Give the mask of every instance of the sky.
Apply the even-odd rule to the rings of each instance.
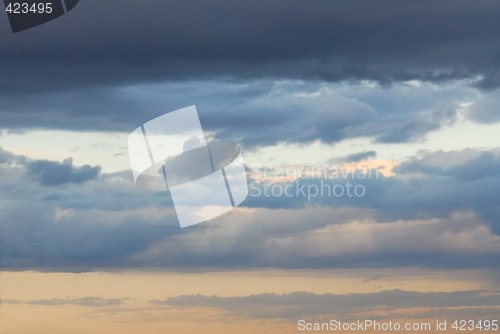
[[[178,1],[82,0],[70,13],[36,28],[12,34],[5,14],[0,18],[0,333],[168,333],[300,333],[298,321],[316,322],[374,320],[416,324],[448,320],[448,333],[455,319],[500,320],[500,135],[500,2],[492,0],[358,0]],[[166,113],[195,104],[208,142],[235,142],[243,152],[249,184],[249,197],[232,211],[204,223],[181,229],[169,190],[146,190],[135,186],[128,153],[128,135],[143,123]]]

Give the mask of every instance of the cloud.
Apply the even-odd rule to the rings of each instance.
[[[467,109],[467,114],[468,118],[475,122],[483,124],[488,124],[500,122],[500,95],[498,89],[497,91],[486,93],[481,96],[471,105]]]
[[[87,0],[63,20],[54,21],[33,31],[48,32],[37,35],[38,43],[32,43],[20,34],[4,35],[0,53],[4,55],[0,70],[3,74],[2,92],[25,92],[74,89],[75,87],[120,85],[186,78],[213,78],[228,77],[237,79],[271,77],[335,81],[368,79],[386,83],[415,79],[437,81],[483,76],[479,83],[483,88],[497,87],[498,43],[498,5],[492,0],[471,3],[465,0],[441,0],[437,3],[416,2],[406,7],[396,0],[384,0],[379,3],[367,0],[345,2],[315,1],[314,5],[297,0],[275,0],[264,2],[243,3],[226,0],[212,1],[209,5],[190,0],[186,1],[173,0],[149,3],[139,8],[132,0],[110,0],[105,3],[95,0]],[[463,25],[464,20],[481,23],[473,25]],[[118,20],[108,20],[116,16]]]
[[[189,105],[196,104],[204,129],[217,139],[236,141],[250,149],[282,143],[311,143],[317,141],[330,144],[351,138],[371,138],[378,142],[400,143],[423,140],[427,134],[455,122],[459,102],[473,100],[478,91],[459,82],[453,82],[438,87],[432,84],[423,84],[418,88],[403,83],[385,88],[375,85],[360,83],[350,85],[315,82],[263,80],[241,82],[205,81],[170,82],[101,89],[95,88],[76,92],[32,94],[21,101],[17,96],[8,96],[0,100],[0,122],[4,127],[26,129],[34,128],[63,129],[75,131],[131,132],[140,124],[165,113]]]
[[[105,299],[100,297],[96,297],[90,296],[91,297],[76,298],[54,299],[27,300],[26,301],[16,300],[2,300],[3,303],[10,304],[25,304],[34,305],[57,306],[74,305],[78,306],[91,307],[101,307],[116,306],[122,304],[124,300],[129,298],[117,298]]]
[[[361,197],[334,196],[312,197],[309,202],[305,196],[250,196],[243,206],[226,215],[195,227],[183,230],[179,228],[169,192],[146,192],[136,187],[129,172],[106,174],[82,186],[68,183],[58,187],[42,187],[38,181],[25,177],[26,166],[2,167],[0,181],[0,221],[2,225],[2,268],[54,271],[120,270],[140,267],[144,270],[169,267],[173,270],[218,270],[260,268],[354,268],[376,267],[383,268],[416,266],[449,270],[460,268],[479,268],[495,270],[496,258],[500,255],[496,195],[499,178],[496,169],[486,166],[480,178],[463,172],[477,165],[475,158],[495,166],[495,158],[483,158],[484,152],[472,150],[445,152],[424,152],[400,165],[394,176],[369,179],[347,179],[366,186],[366,195]],[[305,186],[325,184],[340,185],[347,180],[302,178]],[[486,156],[498,156],[497,151],[486,151]]]
[[[101,168],[100,166],[93,167],[89,165],[78,167],[73,166],[73,162],[71,158],[69,158],[60,163],[55,161],[41,160],[32,161],[27,164],[28,175],[39,182],[44,186],[58,186],[70,183],[77,184],[81,184],[96,179],[100,172]]]
[[[463,107],[468,118],[479,123],[496,122],[497,92],[485,90],[499,88],[499,7],[496,0],[474,2],[459,0],[418,1],[403,5],[397,0],[314,1],[282,0],[243,2],[220,0],[203,3],[187,0],[155,1],[142,6],[131,0],[84,1],[67,16],[36,29],[37,44],[26,33],[2,35],[0,71],[0,125],[8,130],[55,129],[129,132],[151,118],[187,105],[198,104],[202,124],[211,138],[237,140],[247,149],[286,143],[337,143],[348,138],[363,138],[380,143],[420,142],[430,133],[455,122]],[[47,270],[88,270],[138,267],[207,268],[275,267],[312,268],[416,265],[435,268],[493,267],[498,254],[500,177],[498,151],[427,152],[403,162],[391,177],[357,180],[368,191],[361,198],[337,197],[252,197],[239,210],[211,222],[180,233],[169,193],[141,193],[126,174],[101,175],[99,166],[74,166],[70,159],[61,162],[27,159],[0,149],[0,221],[2,225],[2,263],[7,268]],[[339,185],[346,180],[303,178],[299,180],[304,186]],[[372,152],[359,152],[345,158],[353,161],[372,156]]]
[[[0,163],[5,163],[9,162],[13,160],[14,156],[12,153],[6,151],[1,148],[0,149]]]
[[[500,234],[500,226],[497,217],[500,213],[496,198],[500,197],[499,150],[485,150],[465,149],[456,151],[421,151],[419,155],[404,161],[393,170],[397,175],[390,177],[384,176],[375,169],[351,172],[340,168],[340,176],[336,165],[331,166],[330,172],[318,178],[301,177],[291,182],[285,180],[280,183],[266,184],[264,180],[252,181],[250,188],[250,196],[245,203],[248,207],[286,208],[299,208],[309,205],[329,206],[340,207],[344,206],[371,209],[376,210],[375,217],[378,221],[386,221],[437,218],[448,218],[455,212],[474,211],[484,222],[488,223],[493,233]],[[287,196],[284,190],[288,187],[293,196]],[[363,196],[354,195],[355,187]],[[312,197],[308,197],[310,193],[307,189],[311,189]],[[347,195],[350,188],[351,196]],[[341,173],[348,173],[345,177]]]
[[[488,293],[481,291],[431,292],[419,292],[399,290],[390,290],[371,293],[331,294],[316,294],[308,292],[297,292],[286,294],[263,294],[240,297],[229,297],[194,295],[171,297],[164,300],[152,300],[151,304],[188,308],[207,307],[216,308],[234,315],[252,318],[282,318],[296,321],[300,319],[313,317],[320,320],[326,316],[330,319],[346,320],[353,319],[362,314],[367,319],[394,319],[395,314],[405,314],[405,317],[416,318],[432,310],[434,316],[446,311],[451,312],[456,308],[467,308],[470,317],[474,318],[484,315],[493,315],[500,307],[500,294],[496,293]],[[411,310],[411,312],[404,312],[404,310]]]
[[[337,95],[326,92],[323,96],[315,98],[300,97],[294,96],[294,92],[284,92],[279,96],[264,96],[260,99],[243,106],[238,114],[229,115],[226,111],[217,111],[212,114],[205,113],[205,118],[209,128],[216,128],[216,139],[238,139],[251,148],[260,145],[270,145],[282,142],[309,143],[319,140],[326,143],[334,143],[350,137],[360,136],[355,129],[369,123],[378,122],[381,118],[373,107],[356,99]],[[251,125],[242,121],[241,117],[249,121]],[[370,132],[372,129],[362,133]]]
[[[0,164],[22,163],[26,162],[26,158],[22,156],[17,155],[11,152],[4,150],[1,146],[0,148]]]
[[[342,159],[346,162],[349,163],[358,162],[369,159],[370,158],[375,158],[377,154],[376,151],[365,151],[361,152],[355,153],[349,155]]]
[[[396,167],[395,171],[403,174],[418,173],[441,176],[448,176],[465,181],[473,181],[485,178],[492,178],[500,177],[500,152],[496,151],[483,151],[470,149],[466,149],[462,151],[453,151],[449,152],[441,151],[420,151],[420,157],[411,159]]]
[[[490,0],[472,4],[466,1],[439,0],[439,5],[418,2],[403,8],[397,0],[385,0],[380,4],[365,0],[333,3],[321,0],[312,5],[299,0],[244,3],[222,0],[204,6],[193,0],[155,2],[141,8],[132,0],[110,0],[105,3],[95,0],[88,0],[66,18],[39,27],[38,43],[32,43],[19,34],[5,34],[0,50],[4,59],[0,64],[2,75],[0,94],[0,125],[12,131],[37,128],[129,132],[146,121],[166,112],[194,104],[199,105],[205,129],[213,131],[218,138],[239,139],[248,147],[285,143],[337,142],[347,138],[368,137],[382,143],[396,143],[423,140],[427,134],[453,122],[456,117],[457,103],[481,93],[472,87],[497,87],[498,37],[497,4]],[[356,92],[358,85],[375,86],[378,94]],[[490,110],[487,117],[472,111],[471,118],[486,121],[495,117]],[[451,95],[449,87],[459,82],[462,90]],[[464,19],[482,23],[472,26],[463,26]],[[108,17],[116,15],[116,7],[122,20],[110,21]]]
[[[355,267],[359,268],[374,267],[383,268],[394,267],[421,266],[429,268],[493,268],[492,260],[499,252],[497,244],[500,237],[494,235],[474,216],[458,213],[447,219],[415,220],[401,220],[383,223],[373,220],[358,220],[360,215],[371,217],[370,212],[352,208],[343,210],[312,207],[307,209],[295,210],[256,210],[250,215],[240,214],[229,217],[222,222],[213,222],[203,228],[155,243],[152,248],[137,257],[148,263],[161,263],[165,266],[184,266],[195,265],[199,268],[209,267],[216,268],[262,268],[336,268]]]
[[[382,124],[376,131],[377,135],[376,142],[383,143],[398,143],[403,142],[418,141],[423,139],[425,135],[433,131],[439,130],[443,125],[455,123],[456,117],[456,107],[451,105],[443,109],[439,108],[429,112],[421,112],[414,118],[408,118],[402,113],[387,118],[387,123],[381,122]]]
[[[154,241],[179,232],[178,225],[170,198],[167,193],[149,192],[141,191],[136,188],[130,172],[103,175],[94,181],[84,184],[67,182],[56,187],[48,187],[36,178],[26,177],[30,164],[38,162],[26,159],[27,163],[0,168],[0,219],[1,225],[0,248],[2,255],[2,265],[11,268],[35,268],[42,271],[60,270],[67,271],[87,271],[96,268],[117,268],[127,266],[134,254],[147,250]],[[49,165],[50,173],[58,175],[51,167],[54,166],[57,171],[59,163],[55,162]],[[72,166],[72,170],[79,171],[78,167]]]
[[[499,161],[499,150],[486,151],[465,149],[464,150],[446,152],[442,151],[430,152],[422,151],[420,157],[408,160],[394,170],[408,180],[404,182],[398,182],[399,186],[394,185],[393,191],[411,194],[411,198],[406,205],[401,204],[406,200],[399,200],[398,207],[414,214],[418,212],[423,215],[431,215],[448,214],[452,211],[461,208],[474,210],[490,225],[493,233],[500,234],[500,226],[497,217],[500,212],[496,199],[499,195],[500,184]]]

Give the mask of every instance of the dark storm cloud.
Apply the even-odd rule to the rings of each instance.
[[[27,164],[28,175],[39,182],[44,186],[60,186],[68,183],[81,184],[97,178],[100,172],[101,168],[100,166],[94,166],[86,165],[79,167],[74,167],[72,159],[66,159],[61,163],[56,161],[40,160],[32,161]]]
[[[451,79],[465,79],[482,88],[498,87],[500,43],[499,23],[500,7],[495,0],[468,1],[464,0],[412,1],[384,0],[380,1],[280,0],[247,2],[223,0],[206,2],[191,0],[146,1],[139,4],[131,0],[86,0],[64,17],[34,29],[16,34],[2,33],[0,72],[0,126],[9,130],[54,129],[113,131],[130,132],[140,124],[168,111],[194,104],[200,105],[200,115],[207,129],[215,132],[218,139],[238,139],[247,147],[282,143],[337,142],[347,138],[370,137],[380,143],[396,143],[422,140],[427,134],[455,120],[457,111],[450,95],[446,106],[434,105],[414,110],[408,100],[395,111],[389,103],[378,104],[359,99],[347,105],[339,99],[300,102],[285,93],[296,89],[292,86],[274,92],[272,82],[294,80],[311,84],[347,82],[352,83],[367,79],[377,81],[383,85],[415,79],[439,83]],[[498,121],[498,115],[488,103],[476,104],[467,116],[478,122]],[[436,96],[430,94],[418,100],[435,102]]]
[[[500,306],[500,294],[488,294],[482,291],[432,292],[426,293],[398,290],[385,291],[372,293],[330,294],[317,294],[306,292],[296,292],[288,294],[263,294],[240,297],[230,297],[195,295],[171,297],[164,300],[152,300],[151,304],[180,307],[211,307],[240,316],[252,318],[282,318],[295,320],[312,317],[317,319],[324,316],[337,316],[333,319],[348,319],[355,318],[358,313],[364,313],[364,318],[374,319],[394,319],[394,312],[404,312],[404,310],[413,310],[405,312],[406,317],[418,317],[430,307],[438,314],[444,311],[458,307],[468,309],[470,318],[483,314],[493,315]],[[376,309],[385,311],[383,315],[377,314]],[[366,317],[366,312],[375,314]],[[418,307],[424,310],[415,311]]]
[[[479,85],[486,88],[497,87],[500,44],[499,22],[500,6],[496,0],[469,1],[465,0],[414,1],[384,0],[375,2],[370,0],[338,1],[334,0],[280,0],[247,2],[224,0],[209,1],[181,0],[155,1],[110,0],[106,1],[86,0],[64,17],[29,31],[13,34],[7,32],[6,17],[3,24],[0,71],[0,90],[3,94],[22,94],[33,92],[70,90],[83,86],[114,86],[186,78],[251,78],[271,77],[325,80],[329,81],[371,79],[384,83],[413,79],[437,81],[483,75]]]

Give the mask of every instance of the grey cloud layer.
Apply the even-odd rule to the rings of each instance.
[[[457,116],[457,102],[467,102],[481,92],[466,88],[472,84],[484,88],[498,87],[498,62],[500,51],[499,6],[496,0],[450,0],[402,2],[397,0],[368,1],[284,0],[241,2],[218,0],[207,3],[191,0],[148,1],[114,0],[105,1],[86,0],[68,15],[29,32],[17,34],[2,33],[0,72],[0,126],[5,129],[20,130],[39,128],[130,132],[145,121],[177,108],[198,104],[206,129],[216,132],[218,138],[240,139],[247,146],[271,145],[281,142],[307,143],[317,140],[330,143],[353,137],[371,137],[378,142],[395,143],[422,140],[427,134],[455,121]],[[442,85],[445,80],[463,80],[460,94],[450,94],[449,90],[411,88],[418,93],[399,96],[400,86],[393,91],[378,88],[380,96],[357,94],[334,85],[326,96],[315,95],[322,83],[352,83],[367,79],[397,85],[414,78]],[[479,98],[466,115],[472,120],[481,123],[498,122],[498,94],[492,93]],[[300,89],[293,85],[277,87],[273,82],[291,80],[308,83]]]
[[[29,32],[14,35],[2,33],[1,58],[1,93],[29,91],[60,90],[87,85],[118,85],[178,78],[228,77],[237,78],[260,77],[279,77],[335,81],[355,79],[371,79],[386,83],[399,80],[420,79],[436,81],[485,75],[480,85],[484,87],[498,87],[499,23],[500,8],[495,0],[468,1],[464,0],[413,1],[384,0],[375,2],[368,0],[343,1],[319,0],[310,1],[286,0],[239,2],[220,0],[205,2],[192,0],[144,1],[140,3],[130,0],[87,0],[68,16],[36,29],[36,41]]]
[[[500,154],[498,150],[484,151],[467,149],[460,151],[422,151],[420,155],[407,160],[395,168],[396,177],[385,177],[373,170],[366,174],[351,173],[345,180],[333,172],[331,177],[321,178],[300,178],[292,183],[286,182],[273,185],[276,195],[271,194],[272,187],[266,186],[265,182],[255,181],[250,188],[253,195],[245,203],[251,207],[286,208],[303,207],[307,205],[342,206],[353,206],[377,210],[376,216],[379,221],[390,221],[398,219],[424,219],[434,217],[445,218],[457,211],[474,211],[489,225],[494,233],[500,234],[500,224],[498,218],[500,211],[497,201],[500,195]],[[361,199],[355,196],[347,196],[347,181],[350,185],[352,195],[356,185],[366,190]],[[325,188],[324,195],[314,195],[308,200],[308,187],[314,190]],[[336,187],[345,193],[341,196],[335,196],[332,191]],[[294,196],[286,196],[284,189],[293,185],[291,192]],[[330,169],[335,172],[336,168]]]
[[[306,292],[298,292],[287,294],[264,294],[241,297],[228,297],[196,295],[172,297],[165,300],[153,300],[152,304],[180,307],[213,307],[240,316],[252,318],[282,318],[295,320],[313,317],[317,320],[326,316],[330,319],[355,320],[357,314],[364,313],[363,318],[389,319],[393,320],[398,311],[406,317],[414,318],[430,316],[436,316],[436,314],[461,314],[452,309],[458,307],[465,308],[469,317],[494,315],[500,307],[500,294],[488,294],[482,291],[435,292],[426,293],[398,290],[392,290],[373,293],[343,294],[345,295],[327,294],[320,295]],[[405,309],[418,309],[422,309],[410,312],[404,312]],[[377,310],[383,310],[382,314],[377,314]]]
[[[414,266],[445,269],[468,268],[487,268],[497,270],[497,259],[500,254],[498,230],[498,174],[494,168],[484,168],[490,171],[479,178],[463,177],[456,171],[485,155],[493,157],[483,160],[494,165],[499,153],[467,150],[456,152],[425,152],[401,165],[398,176],[371,180],[366,183],[367,195],[361,198],[313,198],[309,203],[306,198],[268,197],[251,197],[245,202],[245,206],[219,218],[189,229],[179,229],[170,196],[164,192],[145,192],[136,188],[129,173],[109,174],[81,185],[70,183],[55,187],[44,187],[26,177],[27,169],[21,165],[0,164],[0,210],[2,267],[12,269],[60,270],[112,270],[124,268],[169,268],[173,270],[216,270],[270,267],[281,268],[395,267]],[[427,172],[440,161],[448,161],[438,172]],[[307,184],[317,184],[318,180],[309,179]]]
[[[102,268],[128,266],[121,260],[129,258],[138,252],[146,251],[154,241],[158,241],[168,235],[174,236],[179,230],[169,196],[164,193],[138,191],[132,182],[130,173],[120,173],[88,178],[87,171],[97,171],[97,167],[77,167],[70,164],[66,166],[57,162],[28,160],[24,157],[0,151],[1,155],[10,157],[0,166],[0,245],[2,266],[13,268],[29,268],[34,266],[40,270],[55,270],[72,271],[91,270],[97,267]],[[34,175],[31,166],[41,162],[43,166]],[[58,170],[63,169],[61,180],[57,180]],[[11,164],[18,160],[23,160],[23,164]]]
[[[321,321],[328,322],[333,319],[343,321],[355,321],[359,319],[388,320],[394,321],[400,317],[407,319],[431,319],[437,316],[451,318],[459,318],[466,317],[467,319],[490,318],[494,319],[500,308],[500,293],[496,291],[479,291],[421,292],[402,290],[397,289],[370,293],[326,294],[317,294],[304,291],[281,294],[268,293],[246,296],[235,296],[225,297],[214,295],[210,296],[200,295],[187,295],[171,297],[163,300],[158,299],[148,301],[158,310],[169,308],[179,310],[188,309],[192,310],[211,308],[217,310],[227,318],[228,314],[240,318],[267,320],[272,319],[282,319],[296,322],[299,319],[307,319],[312,322]],[[128,310],[124,307],[129,298],[106,298],[90,296],[78,298],[63,298],[28,300],[4,299],[1,303],[46,306],[66,306],[70,305],[93,308],[104,308],[111,307],[118,312]]]
[[[309,143],[318,140],[327,143],[335,143],[348,138],[370,137],[379,142],[397,143],[422,140],[428,134],[454,122],[457,116],[458,102],[472,100],[479,92],[456,81],[439,88],[427,84],[417,88],[404,84],[385,89],[361,84],[349,86],[316,82],[258,80],[247,82],[200,81],[168,83],[115,88],[103,90],[91,89],[77,92],[55,93],[49,95],[37,94],[21,99],[10,96],[0,101],[0,123],[8,129],[53,128],[58,129],[131,132],[140,124],[167,112],[193,104],[197,104],[203,128],[215,134],[216,139],[229,139],[238,141],[248,148],[284,143]]]

